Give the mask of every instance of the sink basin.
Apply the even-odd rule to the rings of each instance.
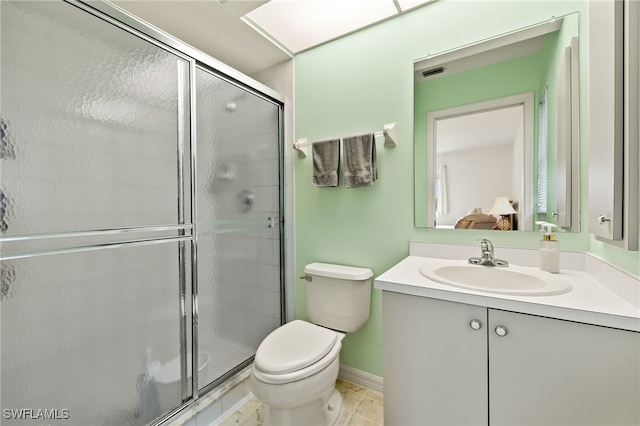
[[[527,296],[534,296],[555,295],[565,293],[571,290],[571,284],[565,279],[560,276],[541,271],[536,268],[512,265],[505,267],[482,266],[469,264],[465,261],[447,260],[429,261],[422,265],[419,270],[422,275],[431,280],[444,284],[483,292]]]

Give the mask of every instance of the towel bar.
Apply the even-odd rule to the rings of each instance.
[[[374,137],[384,137],[384,146],[389,148],[397,146],[397,123],[392,123],[384,125],[383,130],[374,132]],[[313,142],[309,142],[307,138],[301,138],[294,142],[293,147],[298,153],[300,158],[306,158],[308,154],[307,149]]]

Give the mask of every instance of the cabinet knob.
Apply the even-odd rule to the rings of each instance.
[[[495,328],[495,332],[498,336],[503,337],[507,335],[508,334],[508,330],[506,327],[502,326],[498,326]]]
[[[609,222],[612,220],[608,218],[607,219],[604,215],[600,215],[598,218],[598,223],[601,225],[606,224],[604,223]]]
[[[476,319],[474,319],[470,321],[470,327],[474,330],[479,330],[482,326],[482,322]]]

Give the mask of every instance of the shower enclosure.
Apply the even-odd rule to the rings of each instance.
[[[0,168],[0,368],[1,424],[138,425],[161,422],[250,363],[261,340],[283,322],[283,298],[282,101],[277,94],[229,70],[222,64],[139,22],[107,3],[1,1]]]

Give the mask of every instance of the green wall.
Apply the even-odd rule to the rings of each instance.
[[[372,268],[377,276],[408,255],[408,240],[474,244],[482,231],[449,231],[414,228],[413,61],[417,59],[481,39],[578,11],[582,13],[581,23],[586,21],[585,4],[575,1],[481,1],[439,0],[437,2],[295,56],[295,137],[314,141],[380,130],[384,124],[396,122],[398,126],[398,145],[394,148],[377,147],[380,178],[371,187],[348,189],[341,185],[336,188],[318,188],[311,185],[312,159],[295,159],[296,273],[302,275],[305,264],[316,261]],[[360,331],[347,335],[341,354],[341,363],[382,377],[382,326],[381,293],[373,290],[371,319]],[[590,250],[637,274],[638,255],[595,242],[584,229],[581,233],[560,236],[561,247],[566,250]],[[506,232],[491,237],[497,246],[538,247],[538,233]],[[296,298],[297,317],[306,318],[304,282],[297,279]],[[586,120],[582,120],[581,161],[586,165]],[[586,59],[586,42],[581,44],[581,62]],[[583,99],[580,116],[586,117],[586,105]],[[587,178],[584,170],[581,180],[586,191]],[[586,196],[584,191],[581,206],[586,209]],[[581,26],[581,40],[588,40]],[[586,88],[585,78],[580,83]]]

